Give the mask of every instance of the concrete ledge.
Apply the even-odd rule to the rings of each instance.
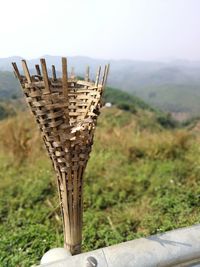
[[[91,256],[95,258],[98,263],[97,267],[168,267],[178,267],[200,266],[200,224],[185,228],[183,228],[152,236],[122,243],[90,252],[70,257],[63,261],[58,261],[50,264],[40,265],[40,267],[82,267],[91,266],[86,264],[86,259]]]

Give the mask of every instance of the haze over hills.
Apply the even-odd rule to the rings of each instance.
[[[116,87],[136,95],[140,97],[148,103],[165,111],[180,115],[184,118],[194,116],[198,116],[200,113],[200,61],[188,61],[180,60],[168,62],[133,61],[131,60],[109,60],[95,59],[87,57],[75,56],[77,57],[68,57],[69,72],[72,66],[73,66],[77,75],[84,75],[86,65],[91,66],[91,74],[93,78],[96,70],[99,65],[103,65],[109,62],[111,66],[108,82],[108,86]],[[2,82],[3,76],[5,80],[5,75],[5,73],[0,73],[0,97],[5,96],[5,90],[9,91],[9,95],[12,95],[11,90],[12,87],[15,95],[16,93],[15,83],[12,75],[8,78],[11,82],[9,86],[7,81],[6,87]],[[21,57],[0,58],[0,71],[12,71],[11,62],[13,61],[17,62],[20,69],[21,69]],[[61,71],[60,56],[51,56],[47,55],[45,56],[48,66],[54,64],[59,73]],[[32,59],[27,61],[30,68],[34,68],[34,65],[38,63],[40,59]],[[6,76],[10,75],[7,72]],[[10,90],[7,90],[7,85]]]

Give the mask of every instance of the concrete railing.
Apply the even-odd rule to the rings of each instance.
[[[168,266],[179,267],[200,266],[200,224],[189,227],[179,229],[148,237],[122,243],[112,246],[81,254],[74,256],[69,256],[62,260],[58,260],[51,263],[39,265],[42,267],[170,267]]]

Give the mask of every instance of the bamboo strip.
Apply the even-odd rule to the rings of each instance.
[[[37,63],[35,66],[37,74],[37,75],[41,76],[41,72],[40,67]]]
[[[66,123],[69,123],[69,112],[68,108],[69,104],[68,94],[69,92],[68,88],[68,84],[67,67],[67,60],[64,56],[62,59],[62,82],[63,92],[63,96],[64,96],[67,107],[65,110],[65,113]]]
[[[68,84],[67,69],[67,59],[63,57],[62,60],[62,76],[63,82],[62,80],[63,84],[63,93],[64,97],[68,98],[66,97],[68,97]]]
[[[103,89],[103,91],[107,82],[107,79],[109,71],[110,66],[108,63],[105,67],[105,74],[104,79],[102,83]]]
[[[29,70],[27,66],[27,64],[25,60],[22,60],[22,65],[24,73],[28,83],[30,84],[31,82],[31,78]]]
[[[18,78],[19,82],[20,80],[21,82],[22,78],[19,71],[16,63],[14,62],[12,62],[12,64],[16,78]]]
[[[53,81],[56,81],[57,77],[56,76],[56,72],[55,65],[52,65],[52,77]]]
[[[40,59],[40,60],[42,68],[43,78],[45,86],[44,94],[45,93],[49,94],[51,93],[49,83],[48,75],[47,71],[46,62],[44,58]]]
[[[101,66],[99,66],[96,77],[95,86],[98,86],[100,77],[101,70]]]

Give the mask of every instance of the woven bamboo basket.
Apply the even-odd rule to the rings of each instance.
[[[37,75],[31,75],[25,60],[22,60],[22,64],[24,75],[21,75],[16,63],[12,63],[14,72],[20,83],[24,93],[27,102],[39,126],[46,148],[51,159],[56,172],[58,188],[64,232],[64,246],[71,251],[72,254],[77,254],[81,252],[82,232],[83,198],[83,176],[92,146],[94,133],[102,101],[102,94],[105,87],[109,68],[109,64],[105,66],[102,77],[100,77],[101,67],[99,67],[97,73],[95,81],[91,81],[89,75],[89,66],[86,70],[85,80],[78,80],[74,75],[73,71],[68,79],[67,62],[66,58],[62,58],[62,77],[57,79],[55,66],[52,66],[52,77],[49,78],[45,59],[40,60],[41,66],[35,65]]]

